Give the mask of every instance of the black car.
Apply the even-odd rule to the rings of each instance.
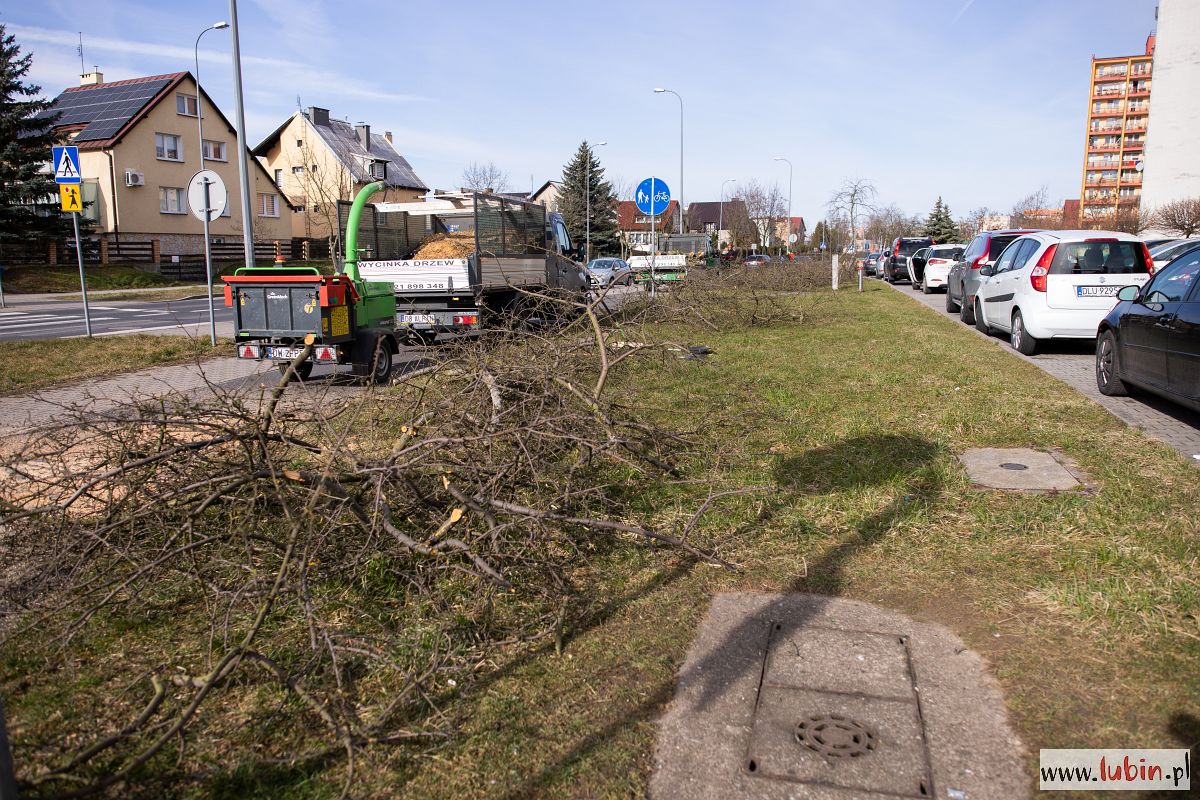
[[[877,266],[882,254],[878,252],[870,252],[863,263],[864,273],[866,276],[873,277],[876,275]]]
[[[1118,302],[1099,325],[1096,354],[1096,378],[1099,391],[1108,396],[1124,396],[1130,384],[1138,386],[1200,412],[1200,255],[1200,250],[1193,250],[1179,257],[1163,268],[1141,287],[1126,286],[1118,294]]]
[[[911,281],[908,269],[908,258],[921,249],[931,246],[934,242],[932,238],[926,237],[901,237],[894,240],[889,256],[881,260],[879,271],[883,280],[888,282],[905,281]]]

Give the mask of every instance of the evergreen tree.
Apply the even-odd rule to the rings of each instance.
[[[825,224],[822,220],[814,226],[810,239],[810,248],[814,251],[819,251],[820,245],[824,239],[828,248],[830,245],[826,236],[826,228]]]
[[[588,142],[583,141],[572,159],[564,168],[562,185],[558,193],[559,208],[573,242],[578,246],[584,246],[587,229],[586,218],[590,206],[590,224],[591,256],[619,255],[621,251],[618,233],[616,202],[612,185],[604,179],[604,169],[599,163]]]
[[[31,54],[22,55],[13,35],[7,33],[4,25],[0,23],[0,239],[14,240],[62,235],[71,227],[69,218],[58,212],[55,182],[52,177],[39,171],[51,158],[51,149],[55,143],[51,128],[58,115],[45,115],[51,102],[37,99],[41,87],[23,81],[31,65]]]
[[[956,241],[958,237],[958,227],[951,215],[949,207],[943,203],[942,199],[939,195],[924,225],[922,234],[933,239],[937,243],[948,243]]]

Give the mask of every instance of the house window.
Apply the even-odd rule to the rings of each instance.
[[[296,146],[299,147],[303,147],[303,140],[301,139],[296,139]]]
[[[266,217],[279,217],[278,200],[278,196],[271,193],[258,193],[258,210],[259,216]]]
[[[169,134],[155,133],[156,157],[161,160],[182,161],[182,149],[180,136]]]
[[[292,166],[292,173],[298,175],[302,175],[305,171],[305,167],[301,165],[299,166]]]
[[[378,180],[382,180],[386,179],[386,174],[387,162],[383,161],[372,161],[369,165],[369,174],[371,178]]]
[[[187,214],[187,206],[184,189],[175,187],[160,187],[160,212],[166,214]]]
[[[226,149],[226,145],[224,141],[203,140],[203,151],[205,159],[217,161],[227,161]]]
[[[305,206],[301,204],[302,205],[296,205],[294,209],[295,213],[304,213],[306,209],[305,210]]]
[[[283,179],[283,169],[274,169],[274,182],[277,187],[280,188],[282,187]]]
[[[177,113],[181,115],[190,116],[194,117],[198,116],[198,108],[197,97],[193,95],[177,94],[176,98],[177,102]]]

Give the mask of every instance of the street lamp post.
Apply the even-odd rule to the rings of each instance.
[[[210,346],[216,346],[214,299],[212,288],[212,265],[209,223],[209,187],[206,181],[204,196],[205,209],[202,216],[208,305],[210,321]],[[212,30],[226,29],[229,25],[227,21],[220,21],[201,31],[196,38],[194,48],[194,57],[198,135],[198,146],[200,170],[204,171],[203,133],[201,93],[199,71],[198,48],[200,41],[204,34]]]
[[[791,241],[792,231],[792,188],[793,166],[789,159],[776,156],[774,160],[779,161],[783,161],[787,163],[789,167],[789,193],[788,216],[787,224],[788,238],[787,246],[789,255],[792,253],[792,245]]]
[[[731,178],[723,181],[720,186],[719,215],[719,219],[717,232],[718,258],[720,257],[720,234],[723,229],[723,211],[724,189],[725,184],[737,180]]]
[[[240,43],[237,12],[237,0],[229,0],[231,29],[237,139],[239,172],[245,266],[254,267],[254,245],[250,199],[250,175],[247,157],[247,147],[240,53]]]
[[[588,159],[586,172],[585,185],[585,203],[586,207],[585,216],[585,265],[590,262],[590,196],[591,192],[590,179],[590,170],[592,158],[592,148],[598,146],[603,146],[607,145],[607,141],[602,141],[593,145],[589,145]]]
[[[683,213],[685,208],[684,202],[683,188],[683,124],[684,120],[683,111],[683,102],[680,95],[672,90],[664,88],[654,88],[654,92],[659,94],[666,93],[672,94],[679,100],[680,112],[680,170],[679,191],[678,191],[680,214],[679,227],[679,234],[683,235],[684,229]]]

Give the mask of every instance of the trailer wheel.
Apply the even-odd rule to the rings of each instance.
[[[296,377],[301,381],[305,381],[310,377],[313,367],[313,362],[310,360],[306,360],[295,368]],[[279,364],[278,368],[281,374],[287,374],[289,363]]]
[[[371,382],[377,385],[383,385],[389,382],[392,369],[392,348],[386,336],[379,336],[375,342],[372,356],[370,378]]]

